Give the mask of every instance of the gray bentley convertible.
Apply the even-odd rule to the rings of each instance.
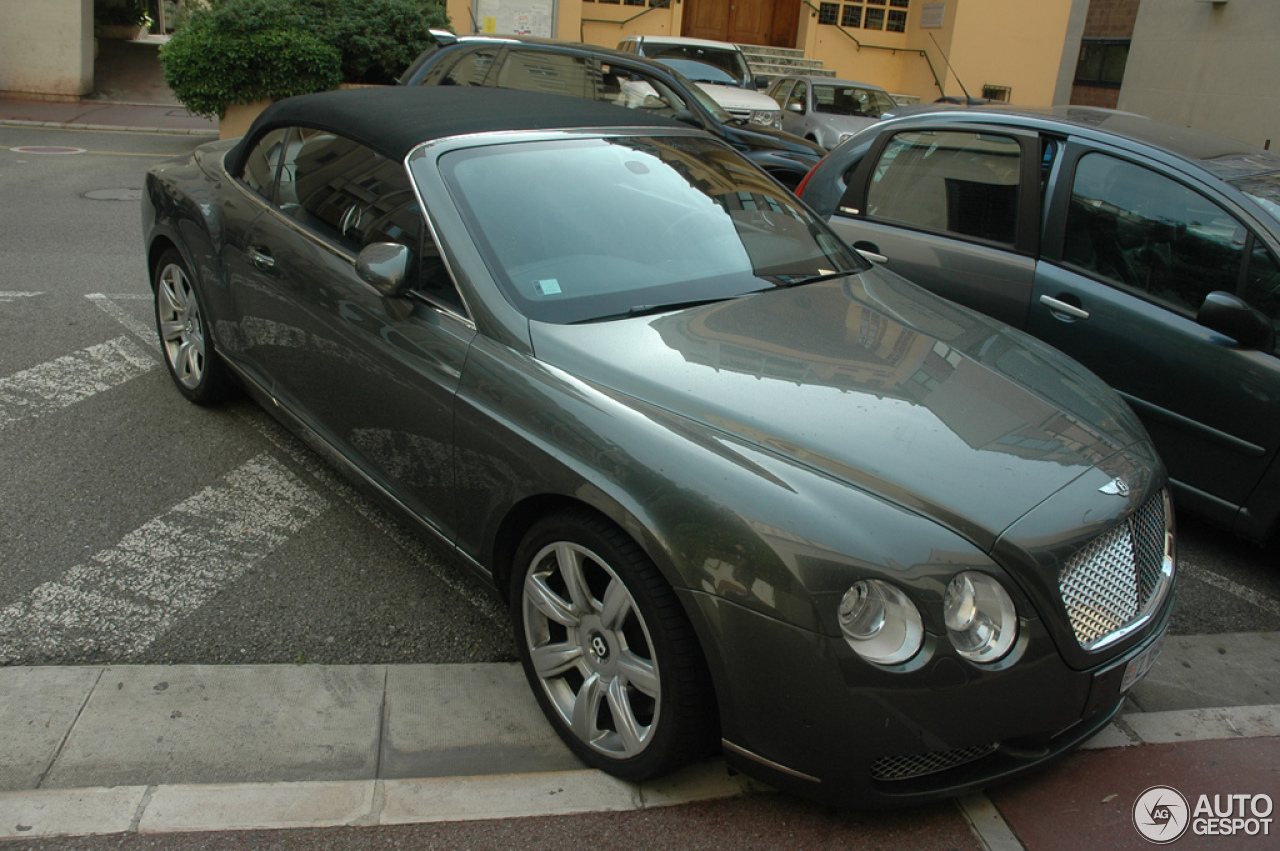
[[[148,173],[142,218],[159,334],[177,390],[200,405],[242,388],[421,532],[437,538],[506,600],[529,682],[550,723],[585,763],[630,780],[650,778],[713,753],[773,785],[829,801],[881,806],[955,794],[1032,768],[1103,728],[1155,658],[1173,606],[1173,521],[1164,468],[1128,407],[1093,375],[1044,345],[871,266],[775,181],[711,135],[667,119],[596,102],[496,89],[404,87],[318,94],[275,103],[240,141],[212,143]]]

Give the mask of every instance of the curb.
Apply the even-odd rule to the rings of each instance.
[[[129,833],[150,834],[251,830],[381,826],[499,819],[647,809],[741,795],[766,789],[741,775],[731,777],[722,762],[715,759],[651,783],[631,784],[594,770],[426,779],[101,787],[97,788],[0,793],[0,839],[61,837]]]
[[[0,119],[0,126],[8,126],[43,129],[84,130],[108,132],[135,133],[157,135],[203,136],[218,138],[218,132],[214,130],[187,128],[170,128],[93,124],[69,122],[35,121],[16,119]]]
[[[595,770],[581,770],[429,779],[159,785],[40,790],[0,793],[0,839],[63,837],[128,833],[149,834],[286,829],[381,826],[567,815],[580,813],[641,810],[769,791],[768,787],[740,775],[730,775],[721,760],[712,760],[650,783],[630,784]],[[1134,748],[1149,744],[1280,736],[1280,704],[1128,714],[1082,746],[1082,750]],[[978,840],[991,851],[1015,851],[1024,847],[985,793],[959,798],[956,804]]]

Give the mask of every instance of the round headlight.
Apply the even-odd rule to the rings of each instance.
[[[922,619],[916,607],[902,591],[887,582],[870,579],[857,581],[844,595],[838,608],[838,618],[845,640],[862,657],[874,663],[888,665],[907,661],[917,653],[923,641]]]
[[[949,582],[944,601],[944,618],[950,640],[959,654],[973,662],[987,663],[999,660],[1008,653],[1017,637],[1017,613],[1012,600],[997,580],[985,574],[968,571],[959,574]]]

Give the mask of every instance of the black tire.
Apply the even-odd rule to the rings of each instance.
[[[208,331],[204,311],[192,277],[179,253],[172,247],[160,255],[152,271],[153,301],[157,330],[168,371],[179,391],[190,401],[199,405],[212,405],[230,396],[236,388],[227,369],[220,359]]]
[[[516,639],[526,676],[544,713],[565,743],[588,765],[629,781],[640,781],[659,776],[712,753],[718,741],[713,687],[696,636],[675,594],[647,555],[623,532],[603,518],[583,510],[545,517],[531,528],[516,553],[511,586],[511,607]],[[565,575],[576,573],[581,578],[569,582]]]

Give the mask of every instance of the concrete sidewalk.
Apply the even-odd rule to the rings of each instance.
[[[218,137],[218,121],[191,115],[180,105],[172,105],[106,101],[83,99],[78,102],[51,102],[32,100],[0,99],[0,125],[69,129],[158,133]]]
[[[585,768],[561,744],[543,718],[517,665],[492,664],[381,666],[148,666],[0,668],[0,838],[424,823],[642,809],[738,795],[761,789],[713,760],[658,783],[631,785]],[[1270,633],[1168,638],[1160,663],[1134,690],[1124,715],[1070,760],[1098,760],[1093,751],[1107,751],[1108,777],[1118,776],[1126,765],[1137,771],[1170,744],[1207,749],[1206,761],[1248,775],[1250,759],[1272,766],[1280,756],[1279,639]],[[1072,775],[1055,766],[1016,786],[1020,797],[1003,790],[965,800],[962,808],[971,823],[999,834],[1016,821],[1000,814],[1033,812],[1036,789],[1056,789]],[[1158,781],[1174,786],[1191,780],[1170,775]],[[1244,751],[1230,750],[1244,739],[1258,740]],[[1252,791],[1280,794],[1272,771],[1272,787]]]

